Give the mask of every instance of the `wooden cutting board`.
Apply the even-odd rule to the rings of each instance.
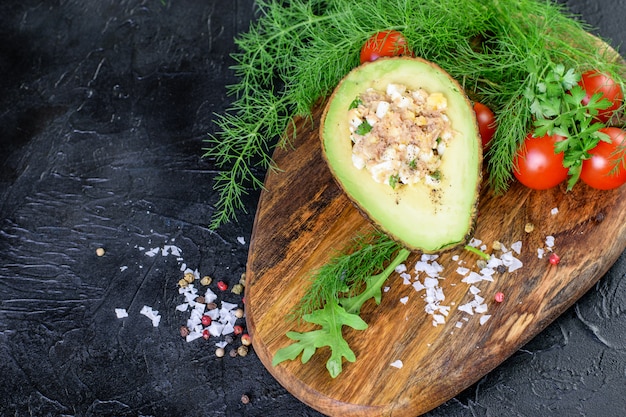
[[[425,312],[424,292],[418,292],[395,272],[387,281],[389,288],[378,306],[370,299],[360,311],[369,328],[364,331],[343,330],[345,337],[358,359],[353,363],[344,362],[343,372],[333,380],[324,367],[331,351],[322,349],[305,365],[299,359],[272,366],[273,353],[293,342],[284,335],[289,330],[302,331],[312,329],[287,320],[287,314],[302,297],[310,283],[310,274],[327,261],[333,252],[341,249],[360,232],[370,230],[371,226],[352,205],[336,185],[322,157],[317,129],[321,109],[316,109],[313,122],[299,121],[293,149],[277,150],[273,158],[282,172],[269,172],[261,195],[252,236],[247,266],[246,305],[247,325],[260,360],[282,385],[303,402],[329,416],[415,416],[429,411],[467,388],[501,363],[558,317],[601,278],[626,247],[626,187],[611,191],[595,191],[580,183],[568,194],[563,187],[545,191],[534,191],[515,183],[504,196],[494,196],[487,187],[481,192],[475,238],[482,240],[490,253],[495,240],[509,247],[515,242],[522,241],[521,254],[514,254],[524,265],[518,271],[495,274],[493,282],[483,281],[475,284],[488,307],[489,320],[480,325],[480,314],[469,315],[458,308],[475,298],[456,270],[459,264],[474,269],[478,256],[463,249],[443,253],[437,261],[444,267],[440,284],[451,310],[443,325],[433,326],[433,317]],[[539,259],[538,248],[546,248],[546,236],[554,236],[554,251],[562,258],[558,266],[550,265],[547,255]],[[411,271],[420,254],[412,254],[405,264]],[[505,294],[505,302],[495,303],[494,294],[499,291]],[[396,360],[403,361],[401,369],[389,365]],[[534,224],[534,231],[524,231],[527,223]],[[399,300],[408,296],[405,304]]]

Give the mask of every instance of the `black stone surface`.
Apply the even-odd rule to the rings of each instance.
[[[188,315],[175,309],[182,301],[176,286],[185,266],[210,276],[234,286],[244,270],[258,192],[251,192],[247,204],[249,213],[214,233],[207,228],[216,198],[211,187],[216,168],[202,156],[205,135],[213,130],[212,117],[228,105],[225,86],[236,81],[228,67],[236,33],[246,30],[253,15],[253,1],[65,0],[6,0],[0,3],[0,290],[0,416],[320,416],[293,397],[271,377],[252,351],[246,357],[215,357],[213,341],[196,340],[188,343],[178,334]],[[426,415],[431,416],[626,416],[626,280],[626,256],[622,256],[606,276],[584,297],[529,344],[472,387]],[[565,2],[616,46],[626,42],[625,0],[572,0]],[[159,311],[162,317],[158,328],[139,312],[145,304]],[[149,249],[175,245],[182,254],[147,256]],[[216,290],[222,300],[242,305],[241,296]],[[126,308],[130,317],[118,319],[113,309]],[[95,253],[100,246],[107,251],[101,258]],[[249,404],[241,403],[242,394],[249,395]],[[236,338],[227,350],[240,344]]]

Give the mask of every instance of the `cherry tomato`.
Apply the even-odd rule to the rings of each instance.
[[[530,188],[540,190],[551,188],[563,182],[567,177],[568,173],[568,169],[563,166],[563,153],[555,153],[555,143],[563,138],[557,135],[551,136],[534,137],[530,133],[524,141],[524,143],[514,158],[514,167],[513,171],[514,175],[521,183]]]
[[[603,97],[611,102],[611,106],[608,108],[600,111],[597,117],[600,121],[605,122],[609,120],[615,110],[617,110],[621,105],[623,101],[623,93],[619,85],[613,79],[606,75],[595,70],[591,70],[582,74],[579,84],[585,91],[586,95],[582,102],[586,106],[593,95],[597,93],[602,93]]]
[[[379,32],[366,41],[361,50],[360,55],[360,62],[362,63],[374,61],[381,57],[387,57],[405,55],[411,56],[413,55],[407,44],[405,37],[400,32],[393,30]]]
[[[487,106],[479,102],[475,102],[473,107],[475,112],[480,134],[482,140],[483,148],[487,149],[493,137],[497,127],[495,115],[491,109]]]
[[[583,161],[580,178],[586,184],[593,188],[604,190],[616,188],[626,183],[626,171],[625,162],[621,159],[626,157],[626,152],[624,146],[626,146],[626,132],[616,127],[607,127],[599,131],[609,135],[611,143],[600,141],[596,147],[590,151],[591,158]]]

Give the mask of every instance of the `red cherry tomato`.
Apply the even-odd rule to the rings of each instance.
[[[550,136],[534,137],[529,133],[514,158],[514,167],[513,171],[514,175],[521,183],[530,188],[540,190],[551,188],[563,182],[567,177],[568,173],[568,169],[563,166],[563,153],[555,153],[555,143],[563,139],[561,136]]]
[[[583,161],[580,178],[586,184],[593,188],[604,190],[616,188],[626,183],[626,161],[622,159],[626,157],[626,132],[616,127],[601,128],[600,131],[610,136],[611,143],[600,141],[596,147],[590,151],[591,158]]]
[[[497,127],[496,123],[496,119],[495,115],[491,109],[485,105],[479,102],[475,102],[473,107],[475,112],[480,134],[482,140],[483,148],[487,149],[493,137]]]
[[[615,110],[617,110],[621,105],[623,101],[623,93],[619,85],[613,79],[606,75],[595,70],[591,70],[582,74],[579,84],[585,91],[586,95],[582,102],[586,106],[593,95],[597,93],[601,93],[603,97],[611,102],[611,106],[608,108],[600,111],[597,117],[600,121],[605,122],[609,120]]]
[[[412,56],[412,53],[408,46],[405,38],[400,32],[393,30],[379,32],[366,41],[361,50],[360,55],[360,62],[362,63],[374,61],[381,57],[387,57],[405,55]]]

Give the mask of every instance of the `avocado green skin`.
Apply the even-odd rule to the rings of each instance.
[[[474,230],[482,176],[482,146],[475,115],[471,103],[458,83],[436,64],[420,58],[404,57],[380,58],[355,68],[341,80],[328,100],[321,118],[320,135],[323,156],[336,182],[355,205],[375,226],[409,250],[427,253],[435,253],[466,244]],[[348,114],[349,106],[356,97],[370,87],[384,91],[389,83],[405,84],[409,89],[423,88],[428,92],[442,92],[448,101],[447,114],[457,135],[449,144],[442,158],[440,185],[434,190],[422,183],[395,187],[375,182],[367,170],[357,170],[352,163],[352,143],[350,137]]]

